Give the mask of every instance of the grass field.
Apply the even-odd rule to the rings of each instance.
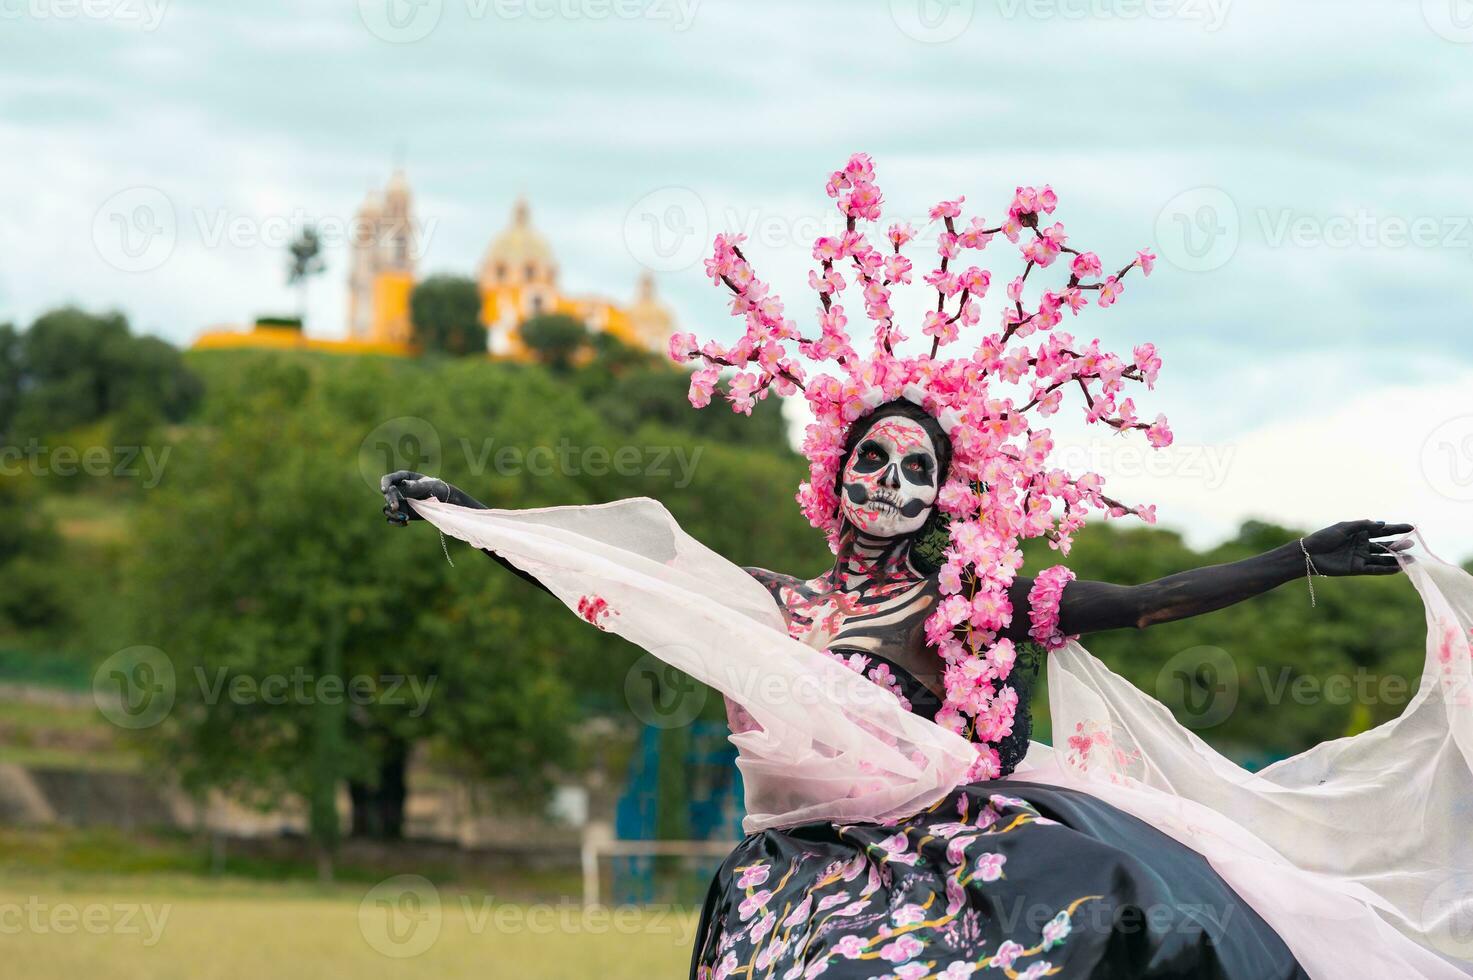
[[[484,892],[432,888],[424,879],[392,878],[372,886],[321,886],[296,883],[214,882],[186,876],[97,876],[8,874],[0,885],[0,975],[27,980],[261,980],[329,980],[333,978],[438,978],[534,978],[538,980],[639,980],[685,976],[697,918],[690,912],[624,909],[587,913],[570,903],[541,905],[503,904]]]

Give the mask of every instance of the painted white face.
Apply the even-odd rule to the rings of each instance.
[[[844,517],[860,531],[880,537],[895,537],[917,532],[927,521],[937,496],[938,461],[931,437],[920,423],[902,416],[889,416],[873,424],[856,445],[845,465],[841,480],[841,509]]]

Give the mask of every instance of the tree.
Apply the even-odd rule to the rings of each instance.
[[[390,838],[402,835],[407,764],[413,747],[431,739],[482,776],[516,779],[531,791],[548,780],[548,767],[568,758],[572,699],[553,658],[573,633],[588,633],[573,616],[550,616],[552,601],[479,556],[456,547],[457,568],[448,567],[436,537],[421,526],[405,532],[384,526],[377,489],[360,471],[359,450],[382,419],[403,416],[437,420],[445,446],[487,437],[497,445],[555,441],[559,430],[578,438],[580,408],[538,374],[506,369],[491,376],[364,359],[236,358],[228,389],[216,390],[202,412],[209,426],[179,443],[165,483],[147,497],[137,533],[159,560],[138,558],[128,577],[136,587],[137,635],[167,652],[181,681],[161,752],[189,787],[225,786],[265,801],[290,793],[321,801],[324,780],[346,781],[353,803],[352,834]],[[574,484],[519,475],[476,479],[466,459],[446,459],[433,468],[501,506],[586,499]],[[340,741],[321,696],[291,697],[284,705],[230,696],[232,683],[253,691],[275,678],[334,676],[367,686],[366,696],[347,702]],[[314,822],[324,846],[331,842],[331,825],[320,805]],[[394,460],[365,462],[375,472]]]
[[[555,371],[565,373],[569,371],[579,353],[585,349],[590,341],[588,328],[581,320],[567,314],[552,313],[534,316],[523,323],[520,328],[520,335],[523,342],[539,361]]]
[[[25,481],[8,472],[0,475],[0,581],[6,584],[0,591],[0,638],[37,630],[54,630],[67,622],[68,617],[63,594],[65,587],[56,557],[61,542],[54,525],[41,508],[39,493],[35,492],[35,481]]]
[[[93,315],[71,306],[42,314],[23,335],[0,328],[0,426],[4,425],[7,404],[10,415],[9,433],[13,439],[69,431],[126,410],[162,421],[181,421],[197,403],[202,389],[199,381],[184,365],[179,351],[162,339],[133,336],[122,314]]]
[[[315,227],[307,224],[289,246],[290,257],[288,267],[288,285],[297,285],[299,292],[299,318],[305,323],[307,304],[307,294],[310,278],[325,271],[326,265],[321,255],[321,238]]]
[[[645,348],[628,344],[607,331],[600,331],[592,335],[590,345],[594,355],[580,377],[580,382],[598,379],[616,378],[637,370],[658,367],[674,368],[666,355],[655,353]]]
[[[11,323],[0,324],[0,440],[7,433],[18,406],[21,394],[22,366],[22,335]]]
[[[486,353],[487,347],[487,331],[481,320],[481,299],[477,285],[473,280],[459,276],[440,275],[430,277],[417,285],[411,294],[410,307],[415,339],[424,351],[436,351],[457,356]]]

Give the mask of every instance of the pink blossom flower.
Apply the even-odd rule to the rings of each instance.
[[[755,393],[758,389],[759,381],[754,374],[743,372],[732,378],[728,385],[728,397],[735,412],[750,415],[755,403]]]
[[[834,951],[847,959],[856,959],[863,955],[868,945],[868,941],[856,935],[846,935],[834,944]]]
[[[757,912],[765,909],[772,896],[771,891],[763,890],[755,893],[743,901],[739,906],[738,910],[741,921],[745,922],[752,918]]]
[[[1067,567],[1061,565],[1051,567],[1038,575],[1029,593],[1030,637],[1049,650],[1057,649],[1070,639],[1058,631],[1059,604],[1064,588],[1075,576]]]
[[[822,236],[815,241],[812,251],[812,256],[816,261],[825,262],[835,262],[844,256],[843,239],[826,236]]]
[[[1135,367],[1141,374],[1148,387],[1153,387],[1162,365],[1162,360],[1158,355],[1154,344],[1147,343],[1134,347],[1133,352],[1133,363]]]
[[[898,927],[918,924],[925,921],[926,917],[925,911],[920,905],[912,903],[903,906],[892,913],[891,920]]]
[[[1017,958],[1025,952],[1025,947],[1018,943],[1011,940],[1005,940],[994,954],[992,958],[992,965],[1006,969],[1011,967],[1016,962]]]
[[[812,896],[808,895],[782,922],[783,928],[791,928],[804,922],[808,919],[812,905]]]
[[[944,512],[956,516],[971,514],[980,504],[980,497],[968,483],[959,481],[949,480],[941,489],[938,495],[938,505]]]
[[[768,880],[770,869],[766,864],[757,864],[744,869],[737,882],[737,887],[744,890],[764,883]]]
[[[1156,448],[1163,448],[1172,444],[1174,438],[1165,415],[1161,413],[1147,430],[1147,437],[1150,444]]]
[[[693,333],[685,332],[676,332],[670,337],[668,345],[669,356],[672,360],[681,361],[687,360],[694,356],[699,347],[699,343]]]
[[[1072,925],[1068,911],[1060,911],[1044,926],[1042,932],[1043,946],[1045,950],[1061,945],[1070,933]]]
[[[829,909],[843,904],[849,901],[850,896],[846,893],[841,892],[834,895],[827,896],[819,901],[818,911],[825,911]]]
[[[1122,291],[1119,281],[1115,276],[1110,276],[1102,283],[1099,292],[1098,303],[1101,308],[1112,306]]]
[[[918,859],[918,855],[908,851],[909,845],[908,839],[903,832],[886,839],[880,846],[886,853],[888,861],[909,865],[914,865]]]
[[[965,197],[959,197],[952,201],[943,201],[932,207],[929,213],[930,219],[935,220],[949,217],[954,218],[960,215],[960,206],[965,201]]]
[[[905,934],[880,949],[880,957],[892,963],[900,963],[912,959],[924,949],[924,944],[909,934]]]
[[[999,757],[997,752],[991,745],[976,745],[976,757],[970,765],[966,778],[968,784],[997,778],[1001,774]]]
[[[1060,253],[1059,247],[1046,237],[1039,236],[1022,247],[1021,252],[1024,258],[1046,268],[1050,266]]]
[[[692,373],[688,398],[693,407],[702,408],[709,404],[716,384],[719,378],[719,368],[711,366]]]
[[[966,895],[963,886],[955,878],[947,877],[945,887],[947,899],[946,916],[955,916],[960,910],[966,906]]]
[[[1085,252],[1075,256],[1071,264],[1071,273],[1081,278],[1101,276],[1103,269],[1099,258],[1094,252]]]
[[[949,319],[944,313],[934,310],[929,310],[924,317],[922,331],[924,335],[937,338],[943,343],[949,343],[956,339],[958,332],[958,328],[955,322]]]
[[[984,297],[990,285],[991,275],[988,271],[972,266],[963,271],[959,278],[961,285],[974,297]]]
[[[883,266],[885,279],[893,283],[909,284],[912,280],[912,262],[904,256],[897,253],[886,257]]]
[[[965,859],[965,849],[977,839],[973,835],[963,835],[949,841],[946,852],[948,861],[954,865],[961,865]]]
[[[1157,256],[1147,250],[1142,250],[1137,252],[1137,263],[1141,268],[1143,275],[1149,276],[1153,270]]]
[[[1000,879],[1003,875],[1003,868],[1007,857],[1001,853],[989,852],[978,857],[976,864],[976,876],[980,881],[991,882]]]

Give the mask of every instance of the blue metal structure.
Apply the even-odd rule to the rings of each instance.
[[[685,828],[689,839],[734,841],[741,838],[743,788],[740,773],[735,764],[736,750],[727,739],[727,726],[721,722],[696,721],[687,728],[683,761],[687,788],[684,812],[673,822]],[[619,839],[648,840],[659,839],[663,729],[647,725],[642,732],[623,792],[616,807],[615,832]],[[614,860],[613,897],[619,903],[649,904],[655,901],[656,858],[639,857]],[[702,888],[718,864],[714,860],[700,862],[689,869]]]

